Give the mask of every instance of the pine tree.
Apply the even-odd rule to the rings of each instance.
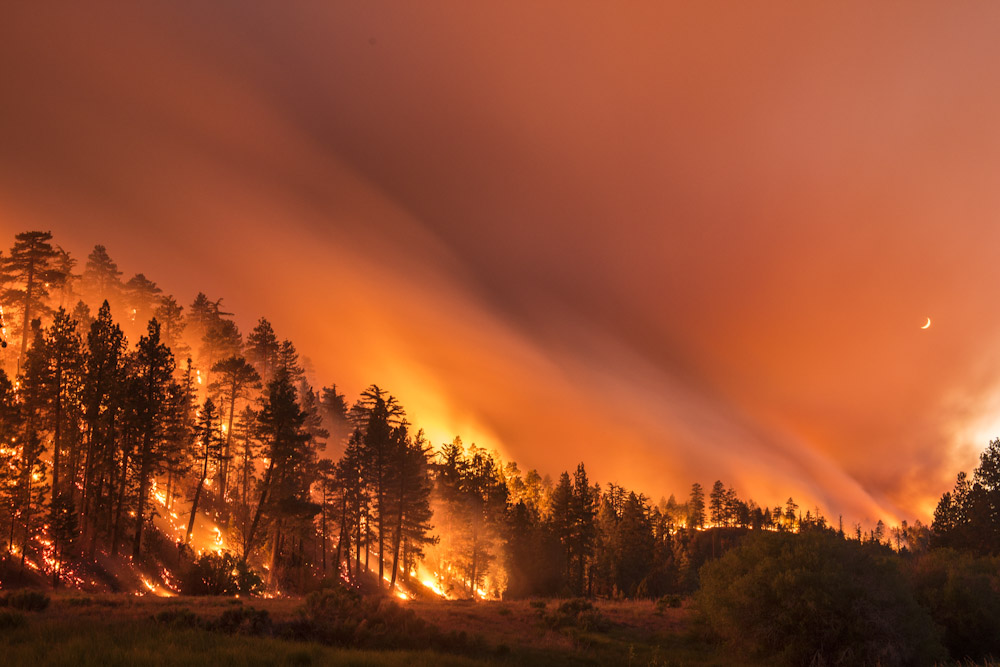
[[[726,508],[725,499],[725,487],[721,481],[717,480],[713,485],[709,502],[710,520],[714,526],[720,526],[724,525],[726,516],[725,510]]]
[[[248,359],[258,372],[263,382],[268,383],[277,365],[280,348],[280,344],[269,321],[262,317],[247,337],[246,346],[246,355]]]
[[[571,480],[568,472],[563,472],[560,476],[551,497],[550,520],[551,529],[562,545],[565,556],[565,576],[567,583],[572,579],[574,551],[573,532],[574,528],[573,513],[573,489]]]
[[[74,287],[80,276],[72,272],[77,264],[77,260],[71,256],[69,252],[57,245],[56,247],[57,257],[54,263],[54,269],[60,276],[58,283],[54,286],[59,288],[59,308],[68,307],[74,300]]]
[[[127,311],[131,322],[145,323],[154,316],[154,311],[160,304],[162,290],[155,283],[146,278],[143,273],[138,273],[125,283],[124,290]]]
[[[305,372],[300,363],[298,353],[296,348],[292,342],[288,340],[283,340],[278,348],[278,352],[275,363],[275,372],[283,372],[287,374],[292,385],[298,387],[305,381]]]
[[[136,392],[132,397],[132,405],[138,426],[139,468],[135,536],[133,543],[133,559],[138,559],[141,551],[141,542],[150,482],[157,472],[162,459],[161,443],[165,434],[165,415],[171,389],[172,376],[175,364],[171,351],[160,341],[160,325],[153,318],[148,324],[147,335],[140,338],[135,359],[135,384]]]
[[[640,586],[652,571],[654,552],[653,531],[645,504],[634,492],[630,492],[624,502],[620,521],[618,525],[617,552],[618,556],[615,566],[615,581],[618,590],[630,597],[635,597],[639,592]]]
[[[320,404],[325,426],[329,432],[330,442],[336,446],[335,454],[339,455],[351,431],[349,416],[349,409],[345,395],[337,392],[337,384],[321,388]]]
[[[354,420],[362,430],[362,473],[366,484],[370,487],[374,502],[374,510],[378,529],[379,585],[381,588],[384,577],[385,551],[390,510],[387,496],[393,461],[394,448],[399,449],[394,430],[402,425],[404,414],[396,399],[376,385],[372,385],[363,392],[353,411]]]
[[[88,297],[94,302],[115,301],[119,298],[122,287],[120,278],[122,274],[117,265],[109,256],[104,245],[96,245],[88,257],[81,281],[81,288]]]
[[[248,544],[248,537],[253,516],[250,499],[252,485],[256,482],[255,472],[257,467],[257,460],[260,448],[258,413],[248,405],[239,414],[238,420],[234,428],[236,432],[237,454],[238,467],[235,469],[238,476],[238,501],[235,507],[232,525],[237,544],[242,545]]]
[[[215,364],[211,370],[215,379],[209,386],[209,390],[212,395],[217,396],[226,409],[227,424],[225,430],[226,437],[223,452],[219,494],[223,502],[227,498],[229,487],[229,464],[237,400],[248,400],[252,391],[260,387],[260,377],[256,370],[242,356],[231,356]]]
[[[17,303],[21,313],[21,341],[18,365],[22,365],[27,349],[30,329],[29,325],[33,317],[41,317],[49,312],[47,302],[51,285],[60,285],[66,276],[59,269],[57,263],[60,254],[50,243],[52,236],[50,232],[35,232],[22,232],[15,236],[15,243],[8,256],[4,259],[3,272],[8,280],[16,286],[6,288],[2,296],[3,303]]]
[[[205,380],[210,384],[210,373],[215,364],[223,359],[240,356],[242,347],[242,337],[236,324],[230,320],[218,318],[210,327],[201,339],[200,359],[207,371]]]
[[[244,565],[252,547],[261,518],[266,509],[274,520],[274,534],[269,576],[273,582],[280,548],[282,521],[289,507],[293,505],[297,494],[302,492],[300,474],[304,463],[309,457],[307,445],[309,438],[303,429],[305,415],[299,407],[295,390],[287,373],[279,371],[268,385],[266,396],[259,419],[260,429],[268,463],[263,478],[257,507],[249,529],[244,539],[242,560]]]
[[[171,294],[160,298],[153,315],[161,325],[161,332],[163,341],[171,350],[176,358],[187,358],[190,354],[190,347],[182,340],[186,324],[183,315],[183,308]]]
[[[408,438],[404,424],[394,431],[394,464],[388,490],[388,507],[395,505],[395,524],[393,528],[393,557],[391,571],[390,589],[394,588],[400,564],[401,549],[405,549],[404,572],[409,572],[408,561],[422,557],[424,547],[437,541],[430,536],[432,513],[430,506],[430,498],[432,487],[429,476],[429,446],[421,429],[413,438]]]
[[[4,370],[0,367],[0,505],[3,509],[0,513],[0,535],[8,536],[7,545],[8,553],[13,549],[15,518],[18,508],[18,473],[20,455],[18,442],[23,421],[20,401],[13,384]]]
[[[704,493],[699,483],[692,484],[689,502],[689,512],[687,520],[687,527],[696,529],[703,528],[705,521],[705,512]]]
[[[599,495],[599,490],[592,489],[589,485],[586,472],[582,461],[574,472],[573,485],[573,501],[571,507],[571,515],[574,526],[573,531],[574,550],[577,563],[575,587],[579,594],[583,594],[585,573],[587,564],[591,557],[596,534],[596,518]]]
[[[104,301],[88,333],[82,398],[83,403],[86,452],[84,460],[82,499],[82,514],[90,532],[90,554],[95,551],[101,504],[99,500],[110,492],[110,485],[113,478],[116,447],[126,370],[125,364],[127,344],[122,330],[111,318],[109,302]],[[104,503],[105,511],[111,503]]]
[[[197,398],[191,358],[187,359],[180,381],[171,385],[166,412],[166,425],[163,444],[164,448],[163,459],[167,477],[167,484],[165,492],[165,505],[168,510],[173,510],[175,499],[179,494],[178,487],[194,465],[194,443],[196,435]]]
[[[64,490],[60,485],[61,457],[67,437],[78,431],[79,403],[84,369],[83,346],[77,330],[77,323],[60,307],[46,335],[44,345],[49,367],[46,391],[51,412],[49,422],[53,436],[52,472],[51,489],[53,502]],[[71,470],[69,489],[64,491],[71,498],[70,488],[75,488],[75,470]]]
[[[219,459],[222,449],[222,441],[219,430],[219,416],[214,403],[211,398],[206,398],[198,414],[195,432],[195,437],[199,447],[199,476],[192,502],[189,521],[185,536],[185,544],[189,543],[194,526],[201,495],[208,476],[210,462]]]

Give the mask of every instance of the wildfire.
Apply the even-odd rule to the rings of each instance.
[[[217,554],[221,554],[225,547],[225,546],[221,530],[218,526],[213,527],[214,534],[214,540],[216,545],[216,549]]]
[[[153,581],[141,575],[140,579],[144,587],[152,594],[158,597],[173,597],[175,593],[162,587]],[[140,592],[136,594],[142,594]]]
[[[434,580],[429,578],[424,578],[421,582],[424,586],[431,590],[436,594],[442,597],[447,597],[443,589],[438,582]]]
[[[167,503],[166,492],[159,490],[156,480],[153,480],[152,485],[153,490],[153,494],[157,502],[165,507]]]

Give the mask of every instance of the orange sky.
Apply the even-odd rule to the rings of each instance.
[[[1000,131],[1000,9],[994,3],[838,3],[826,8],[807,3],[589,3],[232,3],[122,3],[47,11],[22,4],[7,8],[0,50],[0,227],[7,246],[17,230],[49,229],[80,258],[102,242],[127,273],[142,271],[187,304],[200,289],[237,311],[243,331],[264,314],[312,360],[319,383],[336,382],[353,394],[374,381],[392,389],[437,442],[457,434],[553,475],[584,460],[596,481],[616,481],[656,497],[720,479],[770,505],[792,495],[852,520],[879,516],[927,519],[934,500],[1000,429],[1000,223]]]

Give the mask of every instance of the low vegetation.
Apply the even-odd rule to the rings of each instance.
[[[932,664],[947,657],[929,613],[919,605],[895,558],[883,556],[879,549],[842,539],[827,531],[814,531],[799,535],[761,534],[750,536],[741,545],[703,568],[697,602],[701,616],[708,627],[727,642],[755,656],[789,664],[882,665]]]

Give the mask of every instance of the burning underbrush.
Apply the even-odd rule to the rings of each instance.
[[[180,594],[201,595],[254,595],[263,592],[263,579],[255,570],[240,561],[229,550],[219,510],[207,502],[206,511],[199,511],[193,520],[180,503],[168,503],[167,495],[153,481],[151,497],[154,511],[147,529],[141,559],[135,559],[113,550],[95,548],[91,554],[81,555],[81,544],[76,549],[65,547],[57,554],[48,524],[23,548],[14,544],[0,563],[0,588],[66,588],[92,593],[123,593],[169,597]]]

